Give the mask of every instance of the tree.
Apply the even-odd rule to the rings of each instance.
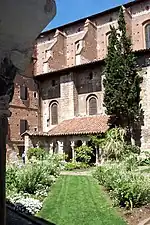
[[[127,35],[126,24],[122,6],[119,14],[118,26],[117,30],[115,27],[110,27],[110,32],[108,49],[108,53],[106,59],[106,63],[104,85],[105,90],[104,97],[104,105],[106,108],[106,112],[108,115],[112,115],[116,117],[116,123],[117,125],[127,129],[130,138],[131,140],[132,131],[135,123],[139,122],[141,110],[140,101],[140,95],[141,87],[140,89],[141,78],[138,74],[136,59],[132,50],[131,38]]]

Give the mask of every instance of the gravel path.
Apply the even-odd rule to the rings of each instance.
[[[95,169],[94,167],[94,169],[82,171],[77,171],[79,170],[75,171],[63,171],[62,170],[61,175],[70,175],[75,176],[73,175],[80,176],[91,176]]]

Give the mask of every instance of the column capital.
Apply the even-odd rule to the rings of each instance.
[[[75,141],[71,141],[71,146],[72,148],[75,147]]]

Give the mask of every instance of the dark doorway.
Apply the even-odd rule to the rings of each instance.
[[[79,147],[82,146],[82,142],[83,141],[80,140],[76,141],[75,146],[75,147]]]
[[[22,157],[23,152],[24,154],[25,148],[24,146],[23,146],[18,146],[19,152],[19,156]]]

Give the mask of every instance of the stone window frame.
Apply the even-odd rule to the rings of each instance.
[[[110,30],[106,33],[105,38],[106,36],[106,50],[108,48],[109,42],[109,37],[111,33],[111,30]]]
[[[48,118],[49,125],[53,126],[58,124],[59,122],[59,105],[58,101],[54,100],[52,100],[49,105],[49,120]],[[52,119],[52,107],[53,105],[57,105],[57,122],[53,122]]]
[[[86,114],[90,116],[93,116],[98,114],[98,99],[97,95],[93,94],[89,95],[88,96],[86,99]],[[96,101],[96,114],[90,114],[90,101],[93,97]]]
[[[144,45],[144,49],[149,49],[147,48],[146,37],[146,28],[149,24],[150,27],[150,19],[148,20],[147,20],[142,23],[143,29],[143,39]]]

